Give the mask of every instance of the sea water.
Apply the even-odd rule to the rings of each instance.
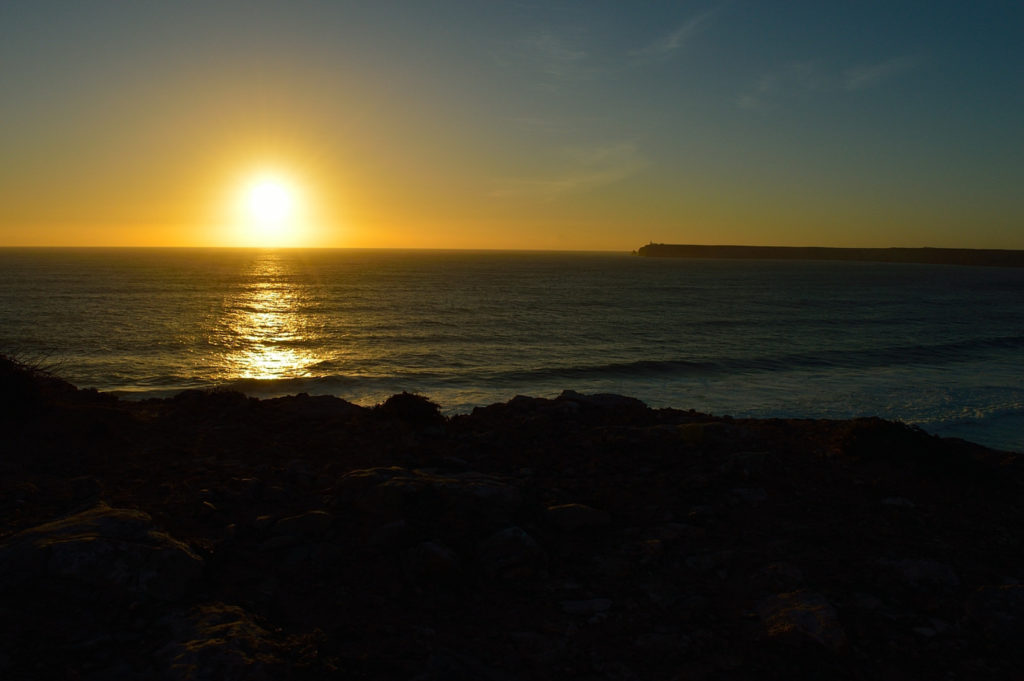
[[[1024,451],[1024,269],[848,262],[659,259],[604,253],[328,250],[54,249],[0,249],[0,352],[52,362],[69,382],[134,398],[170,395],[188,388],[226,387],[261,397],[295,393],[328,394],[370,405],[403,390],[427,395],[451,414],[524,394],[551,397],[565,389],[632,395],[655,407],[669,406],[735,416],[841,418],[875,415],[916,424],[933,433],[960,437],[1003,449]]]

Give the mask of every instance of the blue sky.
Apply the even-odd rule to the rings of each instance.
[[[271,157],[305,179],[323,207],[322,245],[632,249],[645,241],[873,246],[944,246],[1024,248],[1024,4],[1017,2],[647,2],[56,2],[41,0],[0,4],[0,229],[0,243],[203,243],[215,199],[250,160]]]

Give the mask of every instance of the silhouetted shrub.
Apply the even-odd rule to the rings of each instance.
[[[52,371],[55,365],[46,362],[42,359],[28,360],[19,357],[0,354],[0,419],[10,419],[22,417],[38,409],[45,401],[46,396],[57,390],[75,390],[70,385],[53,375]]]
[[[991,477],[991,469],[980,464],[973,454],[978,449],[975,445],[954,439],[944,439],[929,434],[916,426],[871,417],[855,419],[848,423],[844,447],[845,453],[866,461],[884,461],[896,465],[912,465],[923,475],[957,476],[965,478]]]
[[[375,407],[375,411],[385,416],[393,418],[409,423],[419,425],[438,424],[443,422],[445,418],[441,415],[439,406],[423,396],[402,391],[404,392],[391,396],[383,403]]]
[[[891,461],[908,461],[925,459],[934,449],[935,439],[919,428],[901,423],[888,421],[875,417],[854,419],[848,423],[844,449],[846,453],[862,459],[883,459]]]

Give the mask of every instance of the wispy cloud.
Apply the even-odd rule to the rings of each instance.
[[[536,116],[514,116],[507,119],[510,124],[522,130],[537,133],[549,134],[565,132],[571,125],[567,122]]]
[[[537,76],[539,85],[545,89],[558,90],[573,82],[598,79],[604,76],[620,73],[627,69],[669,59],[709,25],[718,9],[712,9],[694,15],[672,30],[640,48],[628,51],[609,51],[598,48],[590,49],[594,44],[586,28],[559,31],[548,27],[538,28],[517,40],[510,53],[499,59],[516,68]]]
[[[669,33],[641,48],[631,52],[630,56],[641,61],[655,61],[669,58],[697,34],[705,28],[715,11],[709,10],[692,17]]]
[[[737,97],[737,103],[741,108],[752,109],[766,109],[774,105],[776,98],[788,92],[812,92],[828,88],[828,77],[816,63],[811,61],[802,62],[791,62],[780,68],[762,75],[754,87]]]
[[[770,109],[780,105],[788,98],[815,93],[845,91],[851,92],[865,90],[914,70],[921,62],[920,56],[906,55],[871,64],[847,68],[840,71],[827,69],[813,61],[791,62],[762,75],[753,87],[737,96],[736,102],[739,107],[754,110]]]
[[[852,91],[870,88],[915,69],[921,62],[921,58],[916,55],[905,55],[877,63],[849,68],[843,73],[843,88]]]
[[[491,195],[496,197],[531,196],[550,201],[568,194],[583,193],[621,181],[639,172],[649,164],[632,143],[619,143],[610,145],[585,148],[569,148],[561,150],[559,171],[533,177],[504,178],[497,180]]]
[[[528,35],[520,43],[520,54],[530,67],[538,73],[548,85],[554,85],[579,78],[587,73],[587,51],[571,41],[544,28]]]

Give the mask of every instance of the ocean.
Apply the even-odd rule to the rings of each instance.
[[[586,393],[611,392],[637,397],[653,407],[673,407],[738,417],[844,418],[873,415],[905,421],[939,435],[959,437],[998,448],[1024,452],[1024,269],[850,262],[659,259],[605,253],[336,250],[101,249],[0,249],[0,352],[51,363],[69,382],[134,398],[171,395],[185,389],[223,387],[262,397],[296,393],[327,394],[370,405],[402,390],[427,395],[451,415],[523,394],[551,398],[566,388]]]

